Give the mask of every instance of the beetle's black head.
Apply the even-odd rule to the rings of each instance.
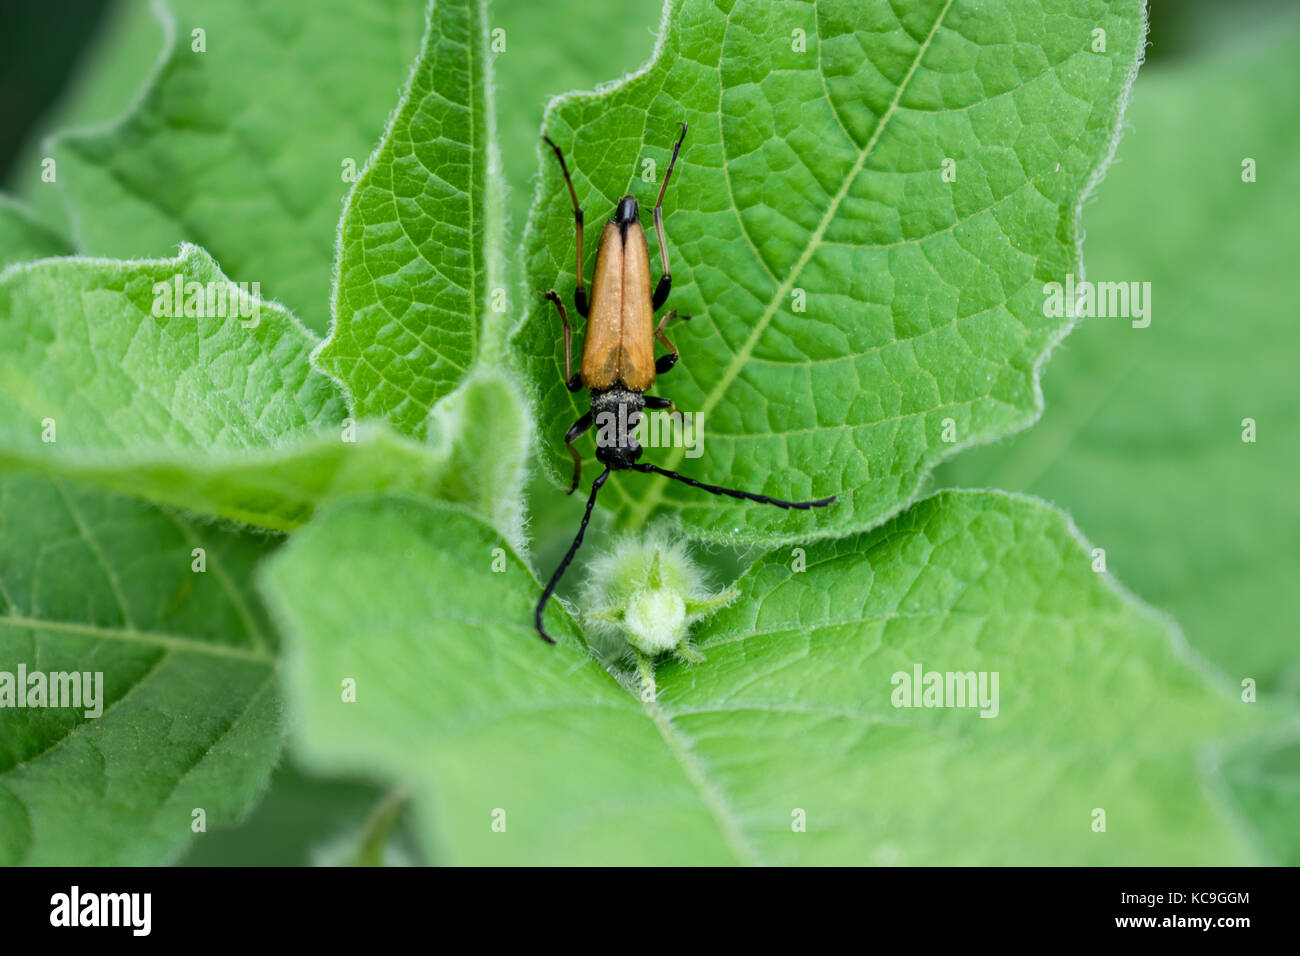
[[[639,207],[636,199],[630,195],[626,195],[619,201],[613,222],[620,227],[620,232],[625,234],[628,226],[639,222]]]
[[[623,445],[613,446],[598,446],[596,453],[597,460],[612,470],[619,470],[629,468],[639,460],[644,449],[633,439]]]
[[[598,461],[612,470],[628,469],[639,460],[643,450],[635,436],[636,429],[642,417],[645,401],[643,393],[617,385],[609,389],[591,391],[591,406],[595,431],[596,455]]]

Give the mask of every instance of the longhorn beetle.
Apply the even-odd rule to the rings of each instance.
[[[653,314],[665,304],[671,287],[671,271],[662,215],[663,199],[688,128],[684,121],[652,213],[662,261],[662,275],[651,293],[648,249],[636,199],[630,195],[622,196],[599,238],[590,300],[583,281],[583,214],[562,152],[548,136],[542,136],[558,160],[573,206],[576,235],[574,307],[588,321],[579,373],[572,373],[572,330],[564,303],[553,288],[542,295],[558,308],[563,329],[566,385],[571,392],[590,389],[590,409],[569,428],[564,440],[574,461],[571,495],[580,482],[582,458],[573,443],[593,426],[593,422],[611,414],[627,424],[613,444],[597,441],[596,458],[606,469],[594,480],[581,524],[574,541],[544,590],[535,611],[535,625],[543,640],[555,644],[542,625],[544,609],[581,545],[600,489],[614,470],[629,470],[657,474],[715,494],[773,505],[787,510],[829,506],[837,500],[835,496],[815,501],[792,502],[704,483],[640,460],[642,448],[632,435],[644,408],[676,410],[669,398],[644,395],[658,376],[672,369],[680,356],[664,331],[673,317],[689,320],[689,315],[668,311],[655,327]],[[653,356],[655,338],[669,351],[657,359]]]

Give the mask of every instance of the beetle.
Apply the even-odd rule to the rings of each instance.
[[[655,327],[653,315],[665,305],[672,283],[669,253],[664,231],[662,209],[664,196],[687,131],[687,124],[683,122],[652,214],[662,262],[662,274],[651,292],[649,253],[636,198],[625,194],[601,232],[589,299],[583,280],[584,215],[562,152],[546,134],[542,137],[557,158],[573,204],[576,238],[574,308],[588,322],[579,372],[572,372],[572,329],[564,302],[554,288],[542,294],[559,311],[564,342],[564,382],[571,393],[589,389],[590,409],[569,428],[564,441],[575,463],[569,495],[580,483],[582,458],[573,443],[601,419],[627,423],[613,442],[597,441],[596,459],[606,468],[593,482],[580,527],[568,551],[545,588],[535,612],[535,626],[544,641],[555,644],[543,627],[543,611],[583,541],[598,493],[612,471],[628,470],[657,474],[712,493],[792,509],[805,510],[834,504],[836,496],[813,501],[794,502],[708,484],[640,460],[642,448],[632,435],[644,408],[677,411],[669,398],[645,395],[658,376],[672,370],[680,355],[664,331],[673,318],[691,319],[675,310],[666,312]],[[655,359],[655,339],[668,351]]]

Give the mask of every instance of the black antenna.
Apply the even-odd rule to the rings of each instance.
[[[550,579],[536,608],[535,615],[536,629],[544,640],[551,644],[557,643],[544,631],[543,616],[545,607],[563,575],[574,558],[582,543],[594,506],[598,492],[609,476],[611,470],[607,469],[594,480],[585,511],[578,533],[563,560]]]
[[[829,506],[837,501],[837,495],[820,500],[801,502],[792,502],[729,488],[707,484],[652,464],[643,462],[631,465],[632,469],[645,473],[655,473],[717,495],[723,495],[772,505],[785,509],[794,509],[807,510],[811,508]]]

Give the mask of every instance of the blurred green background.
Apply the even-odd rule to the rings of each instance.
[[[996,445],[963,453],[938,471],[933,486],[1000,487],[1039,494],[1071,512],[1086,536],[1107,549],[1109,568],[1141,598],[1174,615],[1194,647],[1236,681],[1252,677],[1264,693],[1300,698],[1300,658],[1294,650],[1300,591],[1294,588],[1300,507],[1293,490],[1300,440],[1295,413],[1295,310],[1288,285],[1300,243],[1290,188],[1300,155],[1300,85],[1295,81],[1300,32],[1294,4],[1283,0],[1154,0],[1146,65],[1139,76],[1116,162],[1084,211],[1086,273],[1092,279],[1153,283],[1153,326],[1137,331],[1121,320],[1086,321],[1055,353],[1044,372],[1045,414],[1038,426]],[[61,201],[39,178],[41,138],[55,130],[110,120],[126,110],[148,77],[162,44],[162,29],[147,0],[9,3],[0,21],[0,180],[57,230],[69,231]],[[661,13],[654,0],[495,0],[492,20],[506,31],[507,49],[496,57],[498,132],[509,192],[510,248],[521,237],[537,177],[541,112],[552,95],[618,78],[648,59]],[[352,863],[359,845],[384,832],[397,803],[369,783],[308,778],[289,760],[276,772],[266,799],[242,826],[210,833],[180,861],[189,865]],[[581,504],[538,482],[533,488],[537,563],[549,567],[566,545]],[[1300,787],[1300,746],[1292,736],[1262,749],[1247,769],[1257,793],[1261,773],[1282,789]],[[399,819],[384,862],[423,862]],[[741,567],[744,557],[718,552],[711,561],[723,575]],[[1245,156],[1259,162],[1258,182],[1242,184],[1239,165]],[[1258,443],[1240,442],[1240,419],[1258,421]],[[1255,814],[1286,813],[1281,805],[1252,807]]]

